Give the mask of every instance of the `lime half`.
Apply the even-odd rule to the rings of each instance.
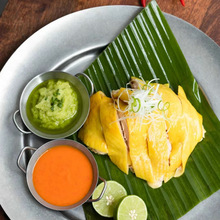
[[[143,200],[139,197],[134,195],[130,195],[130,196],[125,197],[121,202],[118,207],[117,214],[117,220],[146,220],[147,218],[147,209],[145,204]]]
[[[102,199],[97,202],[93,202],[92,204],[94,208],[101,216],[108,217],[113,217],[115,211],[119,203],[127,194],[126,190],[125,189],[122,185],[115,181],[107,181],[107,187]],[[93,199],[97,198],[100,194],[104,186],[104,183],[102,183],[98,185],[95,190],[92,197]]]

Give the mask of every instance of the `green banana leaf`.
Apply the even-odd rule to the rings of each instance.
[[[158,189],[151,189],[146,182],[138,178],[131,172],[127,175],[120,171],[110,160],[107,156],[94,155],[98,165],[100,174],[103,178],[116,180],[124,186],[129,194],[135,194],[141,197],[145,202],[147,206],[149,215],[147,219],[176,219],[182,216],[200,202],[209,196],[220,188],[220,179],[219,148],[220,138],[219,134],[220,128],[220,123],[200,89],[190,70],[188,65],[174,36],[164,16],[155,1],[152,1],[121,33],[88,68],[86,72],[91,78],[94,83],[96,91],[102,90],[109,97],[111,90],[124,87],[129,80],[131,76],[142,76],[145,80],[149,80],[153,78],[159,78],[161,83],[169,83],[172,89],[176,92],[179,84],[183,87],[189,100],[204,118],[204,125],[206,132],[204,140],[198,144],[188,160],[185,172],[180,178],[173,178],[167,183]],[[84,211],[88,220],[94,220],[105,219],[97,214],[93,209],[91,204],[84,204]],[[90,86],[84,81],[85,85]]]

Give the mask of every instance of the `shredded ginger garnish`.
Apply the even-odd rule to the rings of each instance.
[[[143,85],[142,86],[139,82],[138,85],[138,89],[136,89],[126,88],[118,97],[116,101],[116,109],[121,112],[125,113],[126,111],[126,117],[123,117],[118,120],[123,120],[129,118],[139,118],[139,119],[143,124],[143,120],[148,120],[148,124],[149,123],[153,120],[160,120],[161,118],[165,118],[165,112],[169,107],[170,103],[167,102],[165,103],[162,102],[162,98],[158,92],[159,86],[159,84],[155,85],[150,84],[154,81],[159,80],[158,78],[150,81]],[[120,100],[121,95],[125,92],[126,92],[128,97],[128,101],[123,101],[127,103],[127,105],[125,109],[121,109],[119,100]],[[128,83],[126,87],[129,85]]]

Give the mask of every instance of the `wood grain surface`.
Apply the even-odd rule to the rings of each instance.
[[[130,5],[141,6],[141,0],[61,0],[9,0],[0,18],[0,71],[4,65],[17,48],[29,37],[38,30],[47,24],[65,15],[81,10],[93,7],[108,5]],[[182,6],[179,0],[157,0],[158,4],[163,11],[171,14],[183,19],[198,28],[214,40],[220,46],[220,0],[185,0],[185,7]],[[4,220],[9,219],[0,206],[0,220]]]

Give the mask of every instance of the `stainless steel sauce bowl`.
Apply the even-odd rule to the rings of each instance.
[[[107,184],[105,180],[99,176],[97,163],[96,163],[95,159],[89,150],[83,145],[75,141],[66,139],[60,139],[56,140],[52,140],[52,141],[46,143],[37,149],[32,147],[24,147],[21,151],[18,157],[17,162],[18,167],[25,173],[26,173],[26,179],[28,187],[31,193],[36,200],[44,206],[51,209],[56,210],[62,211],[67,210],[78,207],[86,202],[94,202],[99,201],[102,197],[106,189]],[[44,152],[51,148],[60,145],[67,145],[75,148],[81,151],[89,160],[92,166],[93,172],[93,179],[92,184],[89,191],[88,192],[85,197],[78,202],[74,204],[67,206],[59,206],[53,205],[47,202],[40,197],[36,191],[33,182],[33,172],[35,165],[37,161]],[[35,151],[30,159],[26,170],[21,164],[21,160],[23,153],[28,150],[33,150]],[[95,189],[98,182],[98,178],[104,182],[104,186],[102,191],[99,197],[95,199],[89,199]]]
[[[88,116],[89,112],[90,104],[90,99],[89,94],[86,88],[82,82],[78,79],[78,76],[83,76],[87,78],[91,85],[91,92],[90,96],[93,92],[94,88],[93,84],[91,80],[87,75],[83,73],[79,73],[74,76],[68,73],[67,73],[60,71],[50,71],[52,72],[48,72],[40,74],[33,78],[26,86],[23,91],[21,95],[19,107],[19,110],[16,110],[13,116],[13,120],[15,125],[18,129],[21,132],[25,134],[33,133],[38,136],[43,138],[50,139],[54,139],[67,137],[73,134],[79,130],[86,120]],[[32,124],[29,120],[27,115],[26,108],[27,101],[29,97],[29,96],[33,90],[35,88],[41,83],[50,79],[63,79],[68,81],[77,89],[80,96],[81,96],[82,104],[81,112],[72,126],[69,130],[64,132],[53,134],[46,133],[39,130],[35,127]],[[20,113],[22,120],[26,126],[29,130],[30,131],[26,131],[22,129],[17,121],[17,115]]]

